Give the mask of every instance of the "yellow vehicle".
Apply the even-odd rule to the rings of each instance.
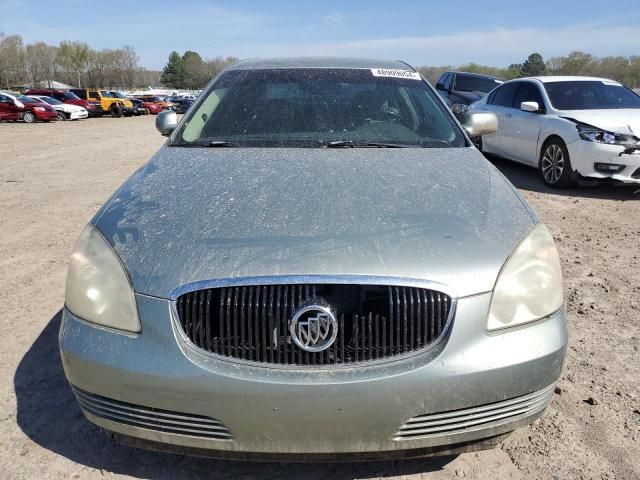
[[[113,117],[132,116],[135,112],[132,102],[127,99],[114,97],[110,91],[103,90],[83,89],[71,89],[71,91],[81,98],[94,103],[99,104],[104,114],[109,114]]]

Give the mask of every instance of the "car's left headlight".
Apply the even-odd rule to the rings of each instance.
[[[134,332],[141,331],[134,293],[127,274],[119,259],[108,243],[93,225],[89,224],[83,230],[71,256],[67,279],[65,295],[65,305],[68,310],[83,320],[116,329]]]
[[[488,318],[488,330],[495,330],[527,323],[546,317],[560,309],[563,303],[563,289],[560,262],[553,238],[547,228],[542,224],[537,224],[518,245],[501,270],[494,288]]]

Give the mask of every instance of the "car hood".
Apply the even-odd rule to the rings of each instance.
[[[465,100],[469,104],[475,102],[486,96],[486,93],[474,91],[455,91],[456,96],[460,97],[460,98]]]
[[[197,281],[227,278],[284,275],[376,275],[424,279],[445,284],[454,295],[463,296],[490,291],[505,260],[534,223],[533,214],[505,178],[474,148],[444,149],[311,149],[187,148],[163,146],[150,162],[134,174],[98,213],[92,221],[111,244],[127,268],[136,292],[170,299],[175,288]]]
[[[608,109],[604,110],[567,110],[559,112],[559,116],[572,119],[598,128],[617,133],[633,133],[640,136],[640,109]]]

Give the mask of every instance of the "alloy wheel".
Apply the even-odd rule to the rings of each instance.
[[[542,172],[545,179],[549,184],[554,184],[559,181],[563,173],[565,166],[565,162],[564,155],[561,148],[557,144],[552,143],[545,150],[542,160]]]

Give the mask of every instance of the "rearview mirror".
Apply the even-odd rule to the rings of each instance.
[[[539,111],[541,109],[540,108],[538,103],[533,101],[527,101],[521,103],[520,107],[522,111],[531,112],[535,113]]]
[[[172,110],[165,110],[157,114],[155,122],[156,128],[162,135],[167,136],[171,134],[173,130],[177,127],[178,121],[176,112]]]
[[[494,113],[486,112],[465,113],[461,122],[462,125],[470,136],[482,136],[491,134],[496,132],[498,128],[498,121],[497,117]]]

